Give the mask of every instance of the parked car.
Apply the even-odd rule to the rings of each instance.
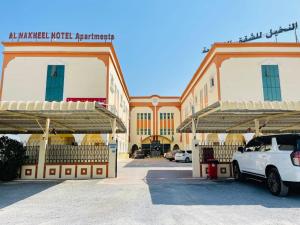
[[[175,154],[179,152],[181,150],[172,150],[174,151],[170,151],[166,153],[165,154],[165,158],[169,160],[170,161],[175,160]]]
[[[272,194],[278,196],[283,196],[287,195],[290,187],[296,185],[300,184],[300,134],[282,134],[280,135],[270,135],[257,137],[253,139],[244,147],[239,147],[238,151],[233,156],[233,172],[235,180],[242,180],[248,176],[252,176],[266,180],[267,187]]]
[[[138,150],[134,152],[133,157],[135,159],[144,159],[145,157],[145,155],[143,151],[142,150]]]
[[[175,160],[176,162],[183,161],[187,163],[192,161],[192,150],[181,150],[175,154]]]

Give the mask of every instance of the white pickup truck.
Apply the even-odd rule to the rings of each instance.
[[[269,190],[273,195],[284,196],[288,194],[290,186],[300,184],[300,134],[281,134],[279,135],[271,135],[255,137],[245,147],[240,147],[237,152],[234,153],[232,161],[233,165],[233,172],[235,180],[242,180],[248,176],[265,179]]]

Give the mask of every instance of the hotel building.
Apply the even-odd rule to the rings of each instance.
[[[298,89],[300,80],[298,74],[300,70],[300,43],[215,43],[207,54],[183,92],[180,96],[162,96],[158,95],[146,96],[130,96],[117,56],[111,43],[73,43],[51,42],[5,42],[0,95],[2,101],[100,101],[123,121],[127,129],[127,134],[117,134],[119,153],[125,155],[139,148],[148,150],[158,146],[162,153],[174,148],[191,149],[191,134],[178,134],[175,129],[188,117],[192,114],[219,101],[300,101],[300,93]],[[79,144],[86,143],[109,142],[110,135],[89,134],[85,135],[74,135],[66,134],[66,136],[52,137],[54,142],[57,138],[66,143],[74,141]],[[221,135],[215,134],[197,134],[197,139],[201,141],[217,142],[221,141],[234,142],[245,141],[245,136],[236,134]]]

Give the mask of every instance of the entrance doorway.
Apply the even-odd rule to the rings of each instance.
[[[166,137],[162,136],[148,136],[142,140],[142,149],[144,152],[146,156],[161,156],[165,153],[171,150],[171,140]]]

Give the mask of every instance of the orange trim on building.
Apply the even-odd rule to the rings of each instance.
[[[167,113],[164,113],[165,118],[164,116],[163,118],[164,124],[164,130],[165,128],[167,133]]]
[[[160,115],[159,114],[160,124],[160,130],[164,128],[163,125],[164,127],[163,122],[163,118],[162,120]],[[159,134],[161,135],[160,131]]]
[[[147,112],[145,115],[144,113],[144,117],[146,114],[146,118],[144,118],[144,129],[148,128],[147,127],[147,123],[148,117]]]
[[[180,96],[164,96],[156,95],[153,95],[149,96],[130,96],[130,99],[150,99],[154,97],[156,97],[162,99],[176,99],[180,100]]]
[[[174,123],[174,117],[175,115],[173,113],[173,117],[171,121],[171,128],[173,132],[175,132],[174,127],[175,126]]]
[[[137,127],[137,131],[139,131],[140,127],[140,121],[139,123],[140,119],[137,118],[136,120],[137,122],[136,121]]]
[[[131,107],[151,107],[153,106],[152,102],[130,102],[129,105]],[[159,102],[157,106],[157,107],[170,106],[178,107],[178,106],[180,107],[181,106],[180,102]]]

